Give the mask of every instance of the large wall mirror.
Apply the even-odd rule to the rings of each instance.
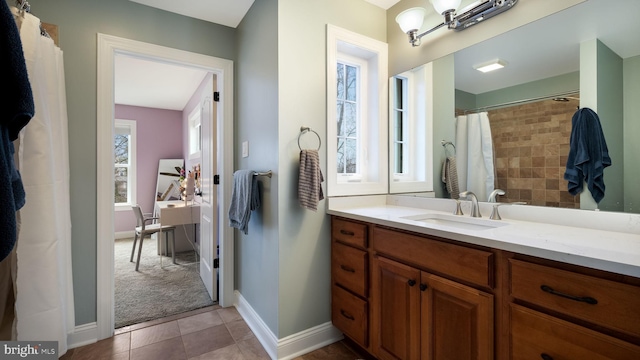
[[[640,195],[636,195],[632,187],[639,182],[640,168],[633,162],[640,157],[640,146],[633,137],[640,134],[640,122],[636,120],[640,108],[640,23],[635,18],[640,12],[640,0],[619,1],[589,0],[547,17],[456,52],[453,57],[455,72],[455,115],[453,110],[450,118],[434,118],[434,125],[455,128],[456,116],[487,112],[490,121],[493,146],[494,186],[507,192],[499,201],[524,201],[531,205],[577,208],[589,208],[581,204],[581,197],[568,194],[563,176],[568,152],[572,116],[579,106],[594,108],[600,115],[613,165],[605,170],[604,178],[607,189],[599,208],[608,211],[640,212]],[[616,67],[615,76],[601,72],[599,63],[592,74],[584,71],[590,62],[601,62],[602,52],[608,52],[605,58]],[[481,73],[473,67],[497,58],[506,63],[505,68],[489,73]],[[452,151],[452,147],[439,149],[434,145],[436,152],[433,164],[434,173],[441,174],[443,164],[440,160]],[[604,81],[618,89],[614,91],[598,89]],[[433,138],[433,142],[439,144],[441,140],[450,140],[455,144],[454,129],[450,139]],[[597,60],[590,59],[589,48],[593,43]],[[449,197],[446,191],[435,191],[436,196]],[[434,187],[444,188],[444,184],[434,183]],[[455,151],[463,151],[464,146],[457,146]]]

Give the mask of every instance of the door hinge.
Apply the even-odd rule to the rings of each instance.
[[[215,259],[214,259],[213,263],[213,267],[217,269],[218,267],[219,269],[219,259],[217,258]]]
[[[220,98],[220,92],[217,92],[217,91],[213,93],[213,99],[215,102],[219,102]]]
[[[213,179],[214,183],[214,185],[219,185],[220,183],[220,176],[218,175],[214,175]]]

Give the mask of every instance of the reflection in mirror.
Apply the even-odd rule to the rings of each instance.
[[[640,12],[640,1],[622,1],[590,0],[455,53],[456,115],[487,111],[492,129],[492,137],[495,153],[495,187],[507,191],[498,201],[525,201],[533,205],[585,208],[584,197],[568,195],[563,178],[569,143],[571,116],[576,112],[576,106],[593,108],[600,116],[613,165],[605,170],[606,194],[601,204],[600,210],[639,212],[640,197],[631,188],[640,174],[637,166],[631,166],[640,155],[640,147],[634,145],[631,136],[640,133],[640,124],[633,119],[640,109],[640,49],[640,42],[635,34],[640,33],[640,23],[633,18]],[[611,53],[607,61],[616,64],[619,83],[614,83],[612,76],[601,71],[600,47]],[[507,61],[507,67],[483,75],[472,66],[497,58]],[[599,86],[604,81],[620,89],[615,95]],[[596,55],[585,52],[588,43],[596,44]],[[440,173],[442,164],[434,163],[434,171]],[[616,19],[616,27],[608,24],[612,17]],[[567,19],[581,19],[568,26]],[[569,101],[552,101],[559,96]],[[592,63],[595,70],[584,72]],[[437,123],[451,120],[437,118]],[[616,112],[619,116],[604,116]]]
[[[432,159],[427,155],[432,146],[430,142],[423,139],[431,139],[432,129],[432,91],[429,85],[433,82],[432,77],[433,65],[430,63],[390,78],[389,134],[390,188],[390,193],[428,192],[433,190],[432,171]]]
[[[180,195],[179,186],[180,172],[184,165],[184,159],[160,159],[159,161],[156,194],[156,201],[180,200]]]

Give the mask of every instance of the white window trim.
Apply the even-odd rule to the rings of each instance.
[[[393,146],[390,146],[390,171],[392,178],[389,187],[389,193],[407,193],[433,191],[433,160],[431,155],[433,147],[433,64],[429,63],[400,75],[409,80],[408,91],[409,131],[409,144],[408,153],[410,157],[409,162],[410,171],[406,174],[399,176],[393,172],[395,155]],[[392,145],[394,137],[393,130],[390,130],[389,141]],[[394,110],[390,109],[389,113],[390,119]]]
[[[130,137],[129,152],[130,163],[128,172],[129,180],[128,186],[130,190],[128,194],[129,196],[127,203],[122,203],[114,204],[114,211],[128,211],[132,210],[132,206],[137,203],[137,139],[136,130],[137,124],[135,120],[115,119],[114,122],[114,127],[125,127],[129,128]]]
[[[387,194],[389,179],[388,172],[388,47],[386,43],[331,25],[327,25],[327,177],[327,196],[340,196],[374,194]],[[336,65],[339,59],[345,59],[345,55],[351,55],[368,63],[368,74],[360,74],[367,77],[367,100],[363,105],[366,109],[367,134],[363,134],[368,140],[367,146],[363,148],[361,164],[367,169],[360,181],[338,181],[336,151],[337,147],[336,106],[337,91],[336,86]]]

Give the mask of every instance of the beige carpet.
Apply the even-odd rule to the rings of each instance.
[[[133,239],[126,239],[116,240],[114,248],[115,268],[115,329],[125,326],[173,315],[207,306],[214,304],[208,294],[199,276],[199,264],[194,251],[190,251],[176,254],[176,264],[172,264],[171,257],[163,257],[161,268],[155,240],[145,239],[138,272],[135,271],[135,262],[130,262]],[[138,244],[136,244],[136,257]]]

